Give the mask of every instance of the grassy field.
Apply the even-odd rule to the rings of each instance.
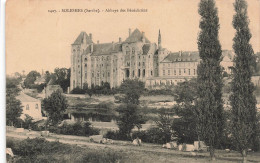
[[[152,144],[141,146],[135,146],[127,144],[125,145],[84,145],[78,146],[74,145],[70,145],[57,142],[51,142],[39,140],[21,140],[13,138],[7,138],[7,147],[12,148],[16,157],[16,162],[43,162],[50,163],[48,162],[67,163],[81,163],[81,162],[98,163],[148,163],[146,162],[153,163],[169,162],[174,163],[203,163],[209,162],[209,153],[205,152],[201,153],[193,152],[194,153],[167,149],[164,149],[158,146]],[[223,163],[240,162],[241,160],[240,154],[236,152],[232,152],[228,153],[222,150],[216,150],[216,163]],[[248,158],[248,162],[256,162],[260,161],[260,153],[249,153]]]

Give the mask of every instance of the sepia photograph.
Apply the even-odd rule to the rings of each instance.
[[[4,101],[5,105],[4,140],[5,152],[3,160],[8,163],[137,163],[202,163],[206,162],[227,163],[255,163],[260,162],[260,0],[116,0],[7,0],[5,4],[5,26],[4,41],[5,50]]]

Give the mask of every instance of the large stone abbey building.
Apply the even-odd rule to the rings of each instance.
[[[190,79],[197,76],[197,66],[199,62],[199,52],[179,52],[173,53],[162,47],[160,30],[158,37],[158,46],[156,43],[152,43],[146,38],[145,33],[135,29],[132,33],[130,28],[129,30],[129,36],[123,41],[119,38],[118,42],[102,43],[94,43],[92,40],[92,35],[82,31],[75,41],[71,46],[71,71],[70,90],[71,90],[77,87],[83,88],[84,84],[86,84],[90,87],[92,85],[101,85],[106,82],[110,83],[111,88],[120,86],[121,82],[125,79],[133,79],[137,78],[145,83],[146,87],[155,87],[164,84],[170,85]],[[227,60],[232,60],[232,57],[227,57]]]

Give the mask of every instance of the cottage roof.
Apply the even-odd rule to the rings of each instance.
[[[45,83],[45,76],[40,76],[42,77],[37,78],[34,83]]]
[[[194,51],[195,52],[191,52],[188,51],[184,52],[179,52],[171,53],[166,56],[162,62],[198,62],[200,58],[199,55],[199,53]]]
[[[93,42],[89,36],[88,36],[86,32],[82,31],[74,42],[73,45],[79,45],[83,43],[84,37],[86,37],[86,41],[88,45],[89,44],[93,43]]]
[[[143,35],[140,31],[139,29],[135,29],[130,35],[124,42],[128,43],[139,42],[137,41],[142,41]],[[150,42],[144,35],[145,41],[145,43],[150,43]]]
[[[40,100],[34,98],[25,94],[26,93],[21,92],[16,98],[22,102],[39,102]]]

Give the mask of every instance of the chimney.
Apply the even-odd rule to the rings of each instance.
[[[131,34],[131,28],[129,28],[129,37]]]
[[[99,40],[97,40],[97,44],[99,44]]]
[[[119,43],[123,42],[122,41],[121,37],[119,37]]]
[[[92,54],[93,52],[93,43],[91,43],[91,48],[90,46],[91,52]]]
[[[89,33],[90,40],[92,40],[92,33]]]
[[[116,49],[115,48],[115,45],[113,40],[112,42],[112,50]]]
[[[179,51],[179,57],[181,57],[182,53],[182,51]]]
[[[142,42],[145,42],[145,32],[142,32]]]

